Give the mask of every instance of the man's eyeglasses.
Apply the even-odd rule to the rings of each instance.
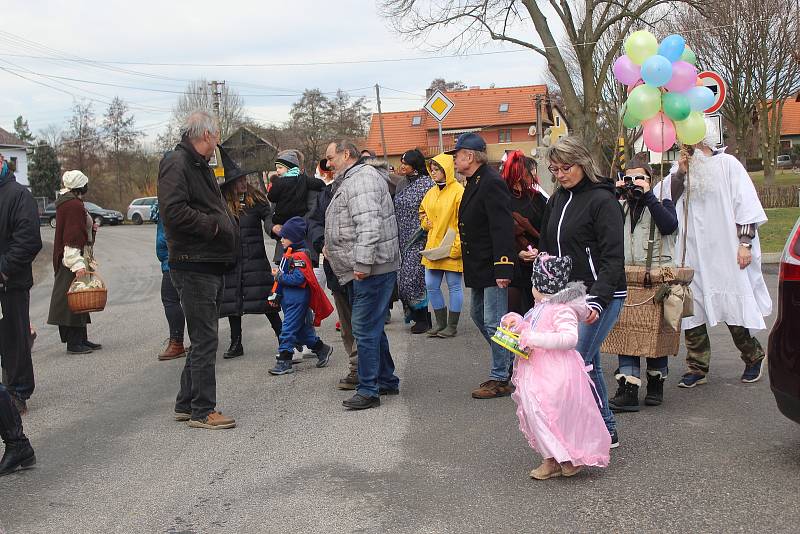
[[[624,175],[623,177],[623,181],[634,181],[640,179],[646,180],[649,178],[645,175]]]
[[[556,166],[549,166],[548,168],[549,172],[553,175],[557,175],[559,173],[566,174],[574,167],[574,163],[570,165]]]

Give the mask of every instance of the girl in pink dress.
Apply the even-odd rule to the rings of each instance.
[[[581,282],[569,283],[571,257],[552,257],[542,254],[535,259],[533,277],[533,295],[537,304],[523,317],[515,313],[506,314],[501,321],[501,326],[518,334],[520,349],[530,355],[527,359],[517,355],[512,381],[516,389],[512,396],[516,404],[520,428],[530,444],[543,458],[542,464],[529,473],[532,478],[542,480],[559,476],[574,476],[586,466],[606,467],[609,463],[610,437],[596,403],[592,384],[581,356],[575,349],[578,339],[578,324],[588,316],[588,309],[585,300],[585,287]]]

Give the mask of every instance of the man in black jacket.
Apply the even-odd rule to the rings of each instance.
[[[513,219],[510,206],[511,201],[510,192],[496,169],[489,166],[485,142],[478,134],[468,133],[460,136],[454,150],[449,153],[454,155],[456,170],[468,179],[459,209],[459,229],[461,241],[465,285],[471,289],[471,317],[491,348],[492,362],[489,379],[472,392],[472,398],[485,399],[507,396],[511,393],[509,370],[512,360],[511,353],[491,341],[503,315],[507,312],[507,289],[513,275],[515,252],[513,238]]]
[[[33,285],[32,264],[42,246],[36,202],[27,188],[17,183],[14,175],[8,166],[4,160],[0,164],[0,303],[2,310],[0,317],[0,361],[2,365],[3,381],[21,414],[27,411],[26,402],[33,392],[35,384],[31,355],[29,309],[30,299],[30,289]]]
[[[175,407],[175,419],[196,428],[215,429],[233,428],[236,421],[216,410],[216,388],[215,363],[218,344],[218,315],[223,289],[223,274],[235,261],[239,234],[235,220],[228,210],[213,172],[207,163],[220,139],[218,123],[206,111],[196,111],[190,114],[182,128],[182,140],[173,151],[167,153],[160,163],[158,183],[159,206],[167,241],[171,279],[180,297],[192,348],[186,359]]]

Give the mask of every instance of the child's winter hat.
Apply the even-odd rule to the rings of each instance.
[[[294,244],[303,244],[306,236],[307,226],[305,221],[302,217],[296,216],[291,218],[283,224],[279,233],[280,237],[290,240]]]
[[[296,154],[293,150],[283,150],[278,153],[275,160],[276,164],[280,164],[289,169],[295,168],[300,166],[299,160]]]
[[[532,279],[533,286],[540,292],[547,295],[554,295],[566,288],[570,277],[572,266],[572,258],[569,256],[551,256],[544,252],[538,255],[534,261]]]

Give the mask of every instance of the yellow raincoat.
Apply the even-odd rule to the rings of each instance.
[[[447,232],[448,228],[454,230],[456,235],[455,241],[451,248],[450,257],[438,260],[433,260],[423,257],[422,262],[423,266],[430,269],[458,272],[464,272],[461,257],[461,246],[458,225],[458,212],[464,188],[455,178],[454,161],[453,156],[445,154],[440,154],[432,159],[444,169],[446,177],[446,185],[441,190],[437,185],[430,189],[423,199],[419,210],[420,224],[428,233],[425,249],[431,249],[439,247]]]

